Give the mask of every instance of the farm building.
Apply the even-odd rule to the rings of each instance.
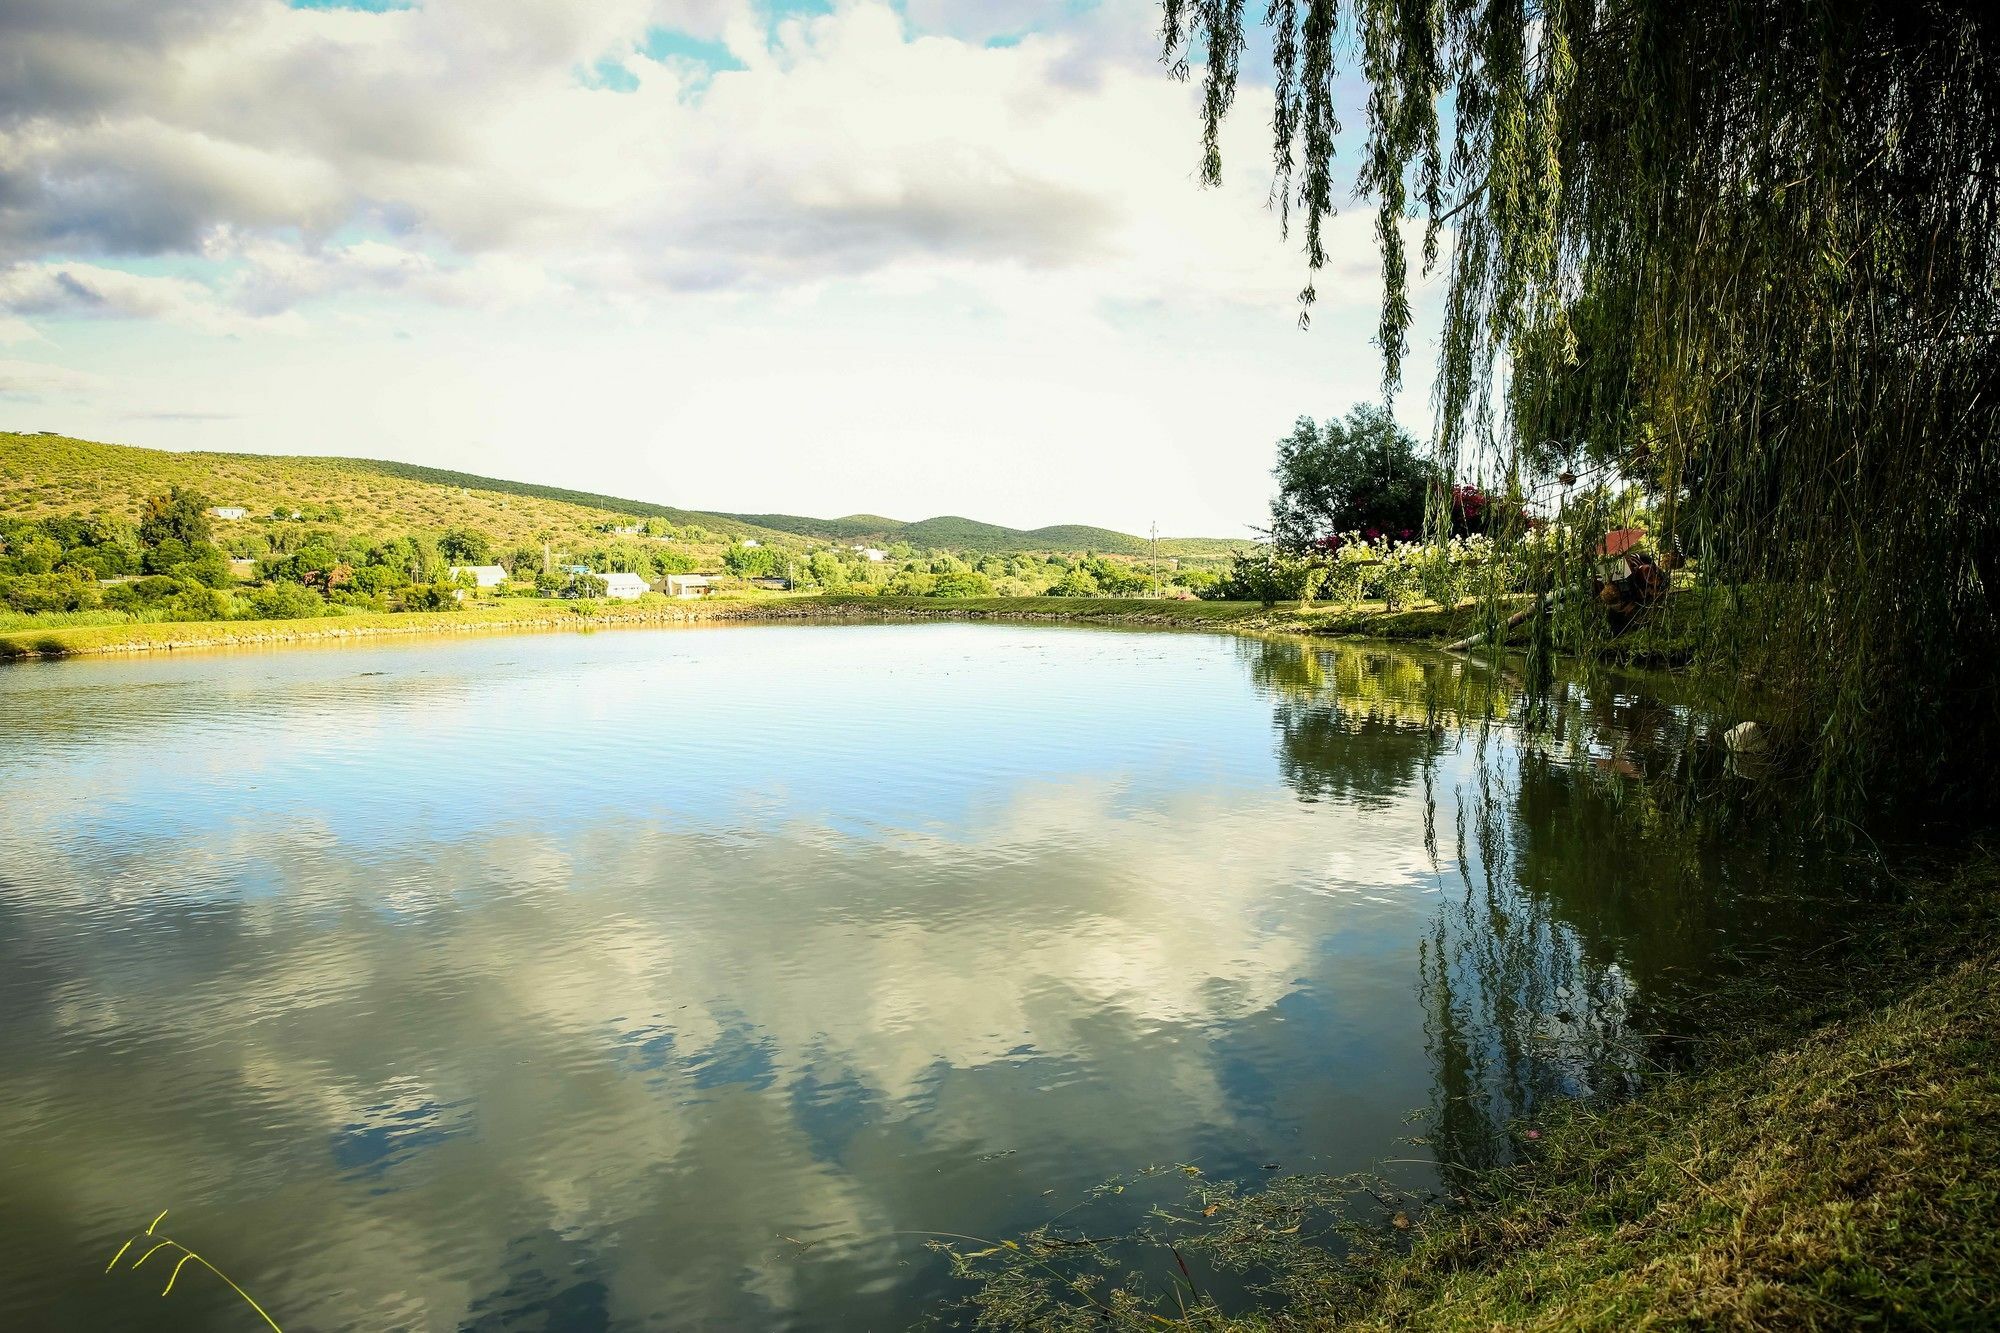
[[[683,599],[691,599],[706,596],[711,592],[711,583],[707,576],[696,574],[668,575],[665,581],[665,590],[668,596]]]
[[[628,572],[610,572],[598,576],[606,582],[605,596],[621,599],[636,599],[651,590],[645,580],[636,574]]]
[[[208,508],[207,513],[215,518],[232,521],[241,520],[247,516],[247,508],[240,506],[216,506]]]
[[[482,565],[480,566],[454,566],[449,569],[450,576],[455,579],[462,574],[468,574],[472,576],[477,587],[482,589],[498,587],[504,583],[509,575],[504,567],[496,565]]]

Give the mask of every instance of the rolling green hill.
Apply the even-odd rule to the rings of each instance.
[[[1005,554],[1046,551],[1083,551],[1134,556],[1144,556],[1153,549],[1148,539],[1096,526],[1069,524],[1022,530],[957,516],[939,516],[915,522],[903,522],[874,515],[853,515],[836,519],[818,519],[794,514],[719,514],[715,516],[817,539],[832,541],[869,541],[882,546],[902,541],[914,547]],[[1160,538],[1159,555],[1178,557],[1220,557],[1247,546],[1249,539]]]
[[[0,514],[29,518],[58,514],[103,515],[134,519],[144,498],[176,485],[196,490],[214,504],[242,506],[253,516],[308,509],[314,518],[358,533],[387,536],[461,526],[480,530],[503,544],[530,543],[547,536],[562,541],[597,532],[603,525],[657,516],[679,525],[694,524],[723,536],[775,538],[780,534],[730,519],[613,497],[379,460],[161,451],[43,435],[0,434]]]
[[[973,553],[1082,552],[1140,556],[1152,549],[1146,539],[1102,528],[1070,524],[1025,531],[949,515],[911,523],[864,513],[829,520],[780,514],[727,514],[385,460],[166,451],[90,442],[57,435],[0,433],[0,513],[23,518],[59,514],[136,516],[143,498],[176,485],[195,489],[217,505],[241,505],[254,516],[301,509],[356,531],[385,534],[459,527],[477,528],[504,545],[569,538],[640,518],[660,518],[682,527],[699,527],[724,538],[890,544]],[[1245,543],[1223,539],[1162,539],[1157,549],[1162,556],[1220,557]]]

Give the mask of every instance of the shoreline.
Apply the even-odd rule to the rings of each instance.
[[[1985,1327],[2000,1289],[2000,1177],[1988,1151],[2000,1112],[2000,858],[1976,845],[1953,849],[1889,900],[1862,907],[1832,947],[1788,958],[1782,977],[1747,975],[1658,1015],[1677,1054],[1630,1100],[1585,1097],[1552,1106],[1515,1126],[1515,1160],[1481,1169],[1430,1203],[1381,1198],[1367,1173],[1190,1193],[1142,1243],[1199,1253],[1229,1271],[1232,1251],[1254,1252],[1264,1299],[1220,1301],[1189,1291],[1173,1307],[1135,1271],[1090,1271],[1105,1289],[1145,1292],[1158,1327],[1196,1333],[1287,1333],[1336,1328],[1362,1333],[1484,1333],[1492,1329]],[[1091,1299],[1053,1268],[1068,1232],[1055,1232],[1056,1249],[1034,1234],[955,1258],[955,1274],[968,1283],[961,1305],[990,1329],[1078,1328]],[[1298,1224],[1344,1225],[1350,1247],[1330,1257]]]
[[[507,598],[446,612],[361,613],[292,620],[154,622],[0,630],[0,662],[53,661],[82,657],[347,641],[372,637],[624,627],[659,627],[711,623],[845,621],[997,621],[1210,630],[1225,633],[1285,633],[1332,637],[1366,637],[1441,644],[1459,637],[1476,619],[1476,607],[1395,611],[1369,607],[1164,600],[1025,598],[945,599],[799,595],[767,598],[724,598],[691,602],[598,605],[593,613],[580,616],[569,603]]]

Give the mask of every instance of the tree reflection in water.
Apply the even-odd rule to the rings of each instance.
[[[1714,759],[1720,725],[1674,694],[1673,680],[1622,674],[1561,681],[1533,700],[1506,664],[1382,646],[1261,640],[1242,645],[1253,677],[1271,697],[1280,771],[1301,800],[1387,803],[1416,794],[1439,905],[1418,953],[1415,988],[1435,1075],[1428,1140],[1447,1186],[1507,1159],[1538,1108],[1554,1098],[1630,1092],[1643,1069],[1665,1053],[1654,1038],[1660,1005],[1682,1011],[1702,987],[1812,932],[1803,886],[1825,860],[1781,820],[1759,817],[1722,781]]]

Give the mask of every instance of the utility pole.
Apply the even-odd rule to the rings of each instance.
[[[1154,598],[1158,599],[1161,595],[1161,588],[1158,573],[1158,555],[1157,550],[1158,530],[1156,519],[1150,526],[1151,551],[1150,556]]]

